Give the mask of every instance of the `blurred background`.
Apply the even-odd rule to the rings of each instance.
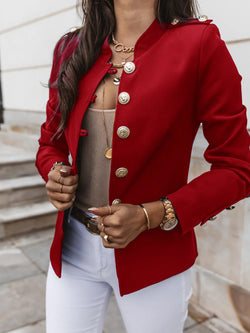
[[[54,46],[59,38],[73,27],[81,25],[81,19],[77,13],[75,0],[44,1],[32,0],[0,0],[0,163],[0,333],[45,333],[44,310],[45,285],[49,256],[49,248],[53,237],[56,214],[54,207],[48,202],[43,180],[38,174],[34,164],[41,124],[45,119],[45,108],[48,96],[48,89],[43,86],[48,82]],[[195,230],[197,237],[199,255],[192,269],[193,294],[189,308],[189,314],[185,326],[185,332],[200,333],[213,333],[250,332],[250,198],[245,198],[234,205],[234,209],[226,209],[217,216],[202,226],[197,226]],[[199,0],[200,14],[208,16],[217,25],[242,77],[242,86],[243,102],[248,108],[248,130],[250,126],[250,0],[234,0]],[[201,126],[194,143],[190,169],[189,180],[208,170],[210,166],[203,158],[203,153],[207,146]],[[120,333],[125,332],[114,298],[112,296],[105,324],[105,333]]]

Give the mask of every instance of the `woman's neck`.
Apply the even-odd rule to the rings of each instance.
[[[116,39],[117,40],[125,45],[129,46],[133,46],[142,33],[148,28],[155,18],[155,6],[156,0],[114,0],[114,7],[116,19],[116,30],[114,34]]]

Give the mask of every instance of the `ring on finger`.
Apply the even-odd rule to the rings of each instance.
[[[105,228],[103,223],[100,224],[102,228],[102,230],[100,231],[104,232]]]
[[[109,242],[109,237],[106,233],[104,236],[105,237],[103,237],[106,242]]]

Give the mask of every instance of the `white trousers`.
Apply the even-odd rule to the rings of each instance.
[[[60,279],[54,272],[50,262],[47,276],[46,291],[46,333],[102,333],[105,315],[110,297],[113,290],[126,328],[127,333],[182,333],[185,320],[187,316],[188,303],[192,293],[190,268],[165,280],[121,297],[119,293],[118,281],[115,266],[114,249],[107,249],[103,247],[101,237],[89,233],[84,225],[70,216],[66,224],[66,229],[64,234],[62,258],[62,273]]]

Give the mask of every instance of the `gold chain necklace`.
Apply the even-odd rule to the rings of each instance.
[[[118,64],[119,63],[115,64],[117,63],[112,63],[112,67],[117,68],[123,68],[125,66],[127,59],[131,57],[134,53],[135,52],[131,52],[133,53],[128,56],[124,58],[123,56],[122,61],[122,62]],[[113,80],[113,84],[116,85],[116,86],[120,84],[120,78],[122,77],[116,76]]]
[[[120,52],[129,53],[134,52],[134,47],[129,47],[125,46],[121,43],[117,41],[114,37],[114,35],[112,32],[112,39],[113,43],[115,46],[114,48],[116,52]]]
[[[108,141],[108,135],[106,125],[104,114],[104,103],[105,87],[105,79],[103,79],[103,96],[102,111],[104,126],[106,138],[106,146],[107,146],[104,152],[104,154],[107,159],[111,159],[112,157],[112,142],[109,146]]]
[[[126,60],[133,54],[129,55],[129,57],[124,58],[121,64],[118,64],[112,63],[112,67],[117,68],[123,68],[126,62]],[[117,86],[118,84],[119,86],[120,82],[121,76],[115,76],[113,79],[113,84]],[[113,73],[111,74],[115,74],[117,73]]]
[[[134,54],[131,54],[127,57],[122,59],[122,62],[119,64],[115,64],[113,63],[112,67],[117,68],[123,68],[125,64],[127,59],[133,55]]]
[[[112,141],[110,145],[109,146],[108,139],[108,135],[107,130],[104,113],[104,106],[105,86],[105,77],[103,80],[103,97],[102,110],[103,120],[106,138],[106,145],[107,147],[105,148],[104,155],[107,159],[111,159],[112,157]],[[116,52],[134,53],[134,48],[132,47],[126,47],[122,44],[115,40],[113,33],[112,35],[112,39],[115,46],[114,48]],[[131,53],[128,57],[124,58],[123,59],[122,63],[118,64],[112,64],[112,67],[117,68],[123,68],[126,62],[126,60],[132,55]],[[115,85],[119,85],[120,81],[120,77],[116,77],[112,80]]]

